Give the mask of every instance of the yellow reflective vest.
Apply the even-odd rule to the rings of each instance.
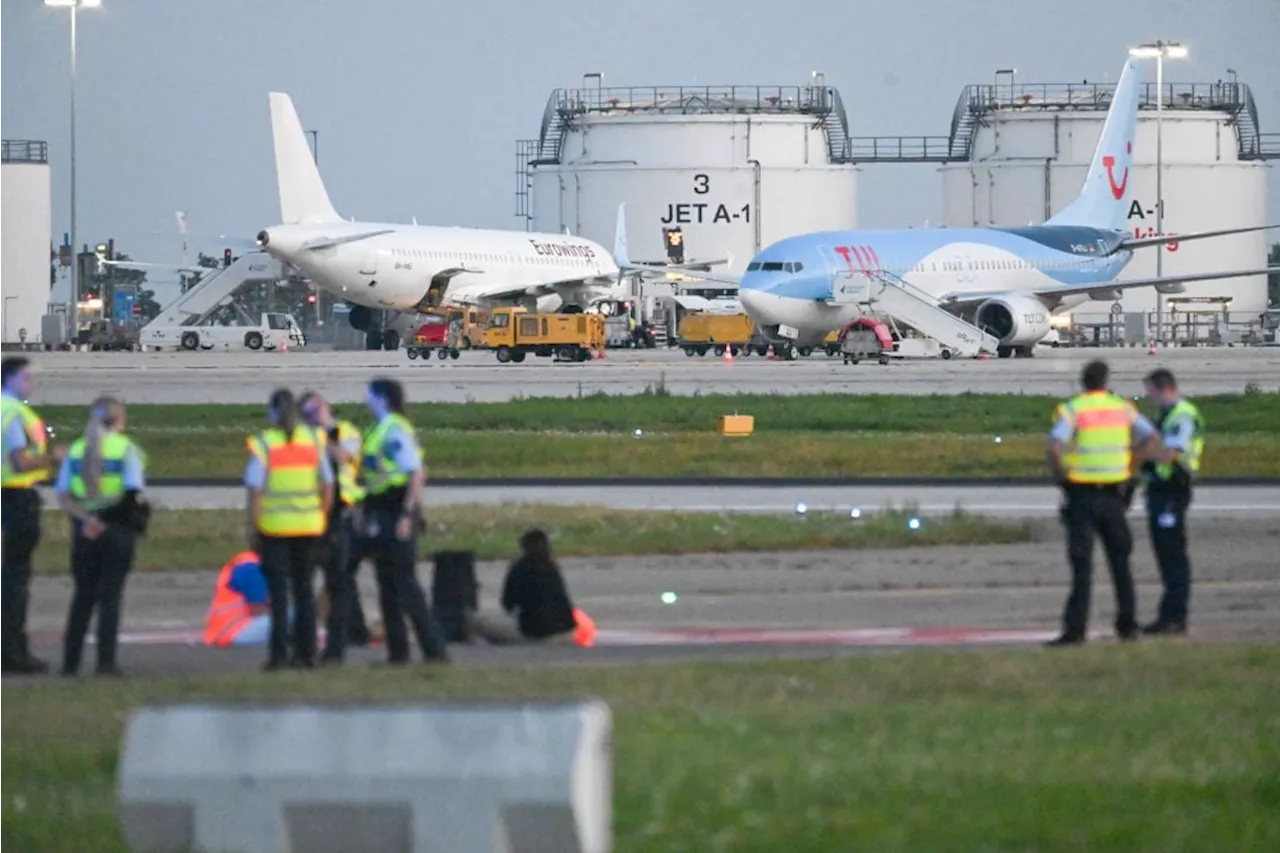
[[[387,415],[373,428],[366,435],[363,447],[360,474],[366,492],[370,495],[378,495],[391,488],[407,486],[411,478],[409,473],[401,471],[394,457],[394,449],[387,446],[387,436],[392,427],[398,425],[411,437],[414,433],[414,428],[403,415],[392,413]]]
[[[321,491],[322,483],[319,471],[323,442],[310,427],[295,426],[291,442],[280,428],[272,428],[248,440],[248,448],[264,465],[266,473],[258,519],[258,530],[265,536],[290,538],[295,537],[318,536],[324,533],[326,522]]]
[[[1205,443],[1204,436],[1204,420],[1197,406],[1184,399],[1180,399],[1165,415],[1160,422],[1161,433],[1167,438],[1177,433],[1184,422],[1191,421],[1195,425],[1190,447],[1179,451],[1177,461],[1170,463],[1157,463],[1153,469],[1155,479],[1166,482],[1173,477],[1179,466],[1193,478],[1199,472]]]
[[[93,498],[88,498],[88,491],[83,475],[84,459],[87,443],[83,437],[74,442],[68,452],[70,474],[69,493],[89,511],[97,511],[115,505],[123,499],[125,492],[125,471],[126,459],[131,450],[140,453],[132,441],[123,434],[109,432],[102,435],[101,454],[101,466],[97,493]]]
[[[27,450],[33,455],[44,455],[47,450],[47,434],[44,422],[29,406],[20,400],[3,394],[0,398],[0,434],[7,434],[10,426],[15,418],[21,418],[27,437]],[[0,477],[0,484],[4,488],[31,488],[50,477],[50,472],[44,468],[23,472],[19,472],[13,468],[9,454],[5,452]]]
[[[1138,413],[1131,403],[1109,392],[1085,392],[1070,400],[1058,409],[1061,415],[1067,417],[1075,429],[1064,458],[1068,481],[1081,484],[1119,484],[1128,481],[1132,474],[1132,429]]]
[[[354,439],[357,445],[356,453],[346,462],[336,466],[335,474],[339,490],[339,497],[344,504],[353,505],[363,499],[365,493],[359,482],[360,461],[362,452],[362,437],[360,431],[348,421],[340,420],[337,423],[337,442],[343,445]],[[319,431],[326,444],[330,440],[327,431]]]

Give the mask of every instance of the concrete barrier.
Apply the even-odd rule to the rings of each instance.
[[[127,726],[118,779],[119,813],[127,845],[135,853],[206,851],[225,853],[311,853],[370,851],[381,853],[574,853],[600,853],[611,849],[611,714],[602,702],[588,701],[569,704],[492,704],[372,707],[312,706],[249,707],[181,706],[141,709]]]

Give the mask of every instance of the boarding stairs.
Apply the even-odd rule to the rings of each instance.
[[[932,296],[884,269],[838,276],[834,281],[831,300],[832,304],[855,304],[867,306],[870,312],[886,315],[932,338],[962,357],[978,357],[981,353],[995,354],[999,345],[997,338],[941,307]]]
[[[228,266],[208,270],[196,284],[164,307],[154,319],[143,328],[140,340],[147,340],[146,331],[152,328],[179,326],[196,326],[204,324],[214,312],[230,303],[236,292],[245,284],[279,281],[289,278],[289,269],[286,264],[264,252],[248,252],[236,259]]]

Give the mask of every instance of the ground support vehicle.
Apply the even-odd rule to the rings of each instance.
[[[577,313],[536,314],[519,307],[502,307],[494,310],[484,334],[484,346],[494,351],[499,363],[520,363],[529,355],[540,357],[552,357],[558,361],[583,362],[595,357],[603,357],[606,344],[605,318],[599,314]]]

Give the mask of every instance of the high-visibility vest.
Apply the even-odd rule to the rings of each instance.
[[[44,455],[47,450],[47,434],[44,422],[30,407],[20,400],[3,394],[0,398],[0,422],[4,435],[8,432],[10,425],[16,417],[22,420],[27,437],[27,450],[33,455]],[[50,472],[44,468],[19,473],[12,466],[10,456],[7,452],[3,459],[3,465],[0,471],[0,484],[4,488],[30,488],[49,478]]]
[[[1132,475],[1132,427],[1136,417],[1136,409],[1127,401],[1107,391],[1083,393],[1069,401],[1059,410],[1074,423],[1075,431],[1064,459],[1068,480],[1073,483],[1088,484],[1118,484],[1129,480]]]
[[[73,443],[68,452],[70,475],[69,491],[88,511],[96,511],[112,506],[124,498],[125,488],[124,476],[126,459],[130,451],[140,452],[129,438],[117,432],[103,433],[100,451],[101,464],[97,495],[91,499],[87,497],[87,486],[83,477],[84,467],[84,457],[87,445],[86,439],[82,437]]]
[[[336,477],[339,489],[339,496],[344,504],[351,505],[359,502],[364,496],[364,490],[359,483],[360,454],[363,450],[359,450],[348,461],[337,466]],[[337,438],[339,444],[345,444],[353,439],[361,446],[362,442],[360,430],[347,421],[339,420],[337,424],[338,433]],[[325,442],[329,440],[327,432],[322,432]]]
[[[1183,423],[1190,421],[1194,423],[1194,430],[1191,446],[1185,450],[1179,451],[1176,462],[1166,463],[1157,463],[1154,467],[1154,475],[1157,480],[1168,481],[1180,465],[1192,478],[1199,472],[1204,446],[1204,420],[1197,406],[1184,399],[1179,399],[1177,403],[1166,413],[1160,424],[1163,435],[1167,437],[1175,434]]]
[[[229,584],[235,569],[247,563],[260,563],[258,555],[251,551],[246,551],[235,556],[223,566],[216,583],[214,597],[206,616],[204,644],[215,646],[227,646],[232,644],[236,637],[253,619],[254,615],[250,606],[241,594],[230,588]]]
[[[411,475],[400,470],[393,455],[389,453],[386,444],[387,435],[392,426],[399,425],[408,436],[414,436],[413,427],[406,418],[399,414],[389,413],[365,436],[360,474],[366,492],[370,495],[380,494],[394,487],[403,487],[409,483]]]
[[[279,537],[319,536],[324,532],[326,522],[321,494],[320,465],[322,442],[310,427],[296,426],[290,442],[281,428],[272,428],[248,440],[249,450],[263,462],[266,474],[258,520],[258,531],[266,536]]]

